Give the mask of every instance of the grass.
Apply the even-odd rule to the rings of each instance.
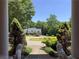
[[[44,39],[42,38],[38,38],[34,37],[29,39],[32,41],[42,41]]]
[[[44,37],[42,36],[27,36],[26,34],[26,40],[37,41],[42,41]]]
[[[26,40],[38,41],[43,41],[46,37],[46,39],[50,38],[54,38],[53,39],[57,37],[53,36],[36,36],[26,35]],[[55,41],[54,39],[53,41]]]

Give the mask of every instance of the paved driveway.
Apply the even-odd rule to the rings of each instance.
[[[45,46],[42,42],[41,44],[41,41],[29,41],[31,40],[27,41],[27,46],[28,46],[32,48],[32,50],[31,54],[48,54],[42,50],[40,49]]]

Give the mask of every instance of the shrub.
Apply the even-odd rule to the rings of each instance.
[[[47,53],[52,56],[57,56],[57,52],[50,47],[43,47],[42,49]]]
[[[48,53],[51,52],[52,52],[52,48],[50,47],[44,47],[43,50]]]
[[[23,31],[23,30],[20,23],[19,22],[15,17],[13,20],[13,22],[12,20],[10,27],[11,25],[10,29],[9,40],[10,42],[13,41],[12,43],[14,44],[16,42],[13,42],[17,39],[18,40],[17,43],[22,42],[22,39],[24,39],[24,35],[22,35]]]
[[[56,45],[57,39],[56,37],[50,37],[46,38],[43,38],[45,39],[41,42],[45,44],[47,45],[45,46],[52,47],[54,45]]]
[[[14,17],[13,22],[12,20],[10,27],[11,25],[9,36],[9,40],[10,44],[12,44],[13,45],[11,50],[13,50],[13,54],[15,54],[16,48],[19,43],[25,44],[24,43],[24,42],[28,43],[25,41],[25,35],[22,27],[21,26],[21,25],[17,19],[15,18]]]
[[[26,55],[25,56],[29,55],[32,51],[32,49],[30,47],[24,46],[22,51],[22,55]]]
[[[9,56],[12,56],[13,55],[13,51],[12,48],[8,50],[9,54]]]
[[[22,55],[26,55],[25,56],[29,55],[32,51],[32,49],[30,47],[24,46],[22,50]],[[13,49],[11,49],[13,48],[9,49],[9,56],[13,56]]]
[[[14,25],[15,23],[16,27],[18,27],[21,32],[23,32],[23,29],[21,25],[17,19],[15,18],[14,18],[10,25],[10,30],[12,30],[12,28]]]
[[[51,48],[57,51],[56,44],[57,46],[57,42],[54,44],[52,44]]]
[[[50,47],[55,50],[56,50],[57,39],[54,35],[54,37],[50,36],[52,37],[44,38],[45,39],[41,42],[43,43],[48,47]]]
[[[55,35],[50,35],[53,37],[55,37]]]

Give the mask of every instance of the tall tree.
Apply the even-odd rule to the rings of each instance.
[[[56,15],[49,15],[51,16],[47,19],[48,27],[48,31],[49,35],[56,35],[58,27],[59,27],[60,22],[57,20]]]
[[[36,27],[35,26],[36,23],[31,20],[26,21],[28,22],[26,26],[26,28]]]
[[[34,27],[39,28],[42,30],[42,34],[45,35],[47,34],[48,26],[47,22],[39,21],[37,21],[36,26]]]
[[[15,16],[15,18],[17,18],[22,25],[23,26],[25,27],[27,23],[28,20],[31,20],[32,16],[34,16],[34,12],[35,13],[33,5],[31,0],[10,0],[8,1],[9,13],[9,25]]]

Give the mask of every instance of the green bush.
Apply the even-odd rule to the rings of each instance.
[[[28,55],[32,52],[32,48],[25,46],[24,46],[22,50],[22,55],[28,56],[26,55]],[[12,47],[9,51],[9,56],[13,56],[13,50]]]
[[[28,56],[26,55],[28,55],[32,52],[32,48],[25,46],[24,46],[22,51],[22,55]]]
[[[45,39],[41,42],[47,45],[46,46],[50,47],[55,44],[56,44],[57,40],[57,38],[55,37],[50,37],[46,38],[43,38]]]
[[[13,22],[12,20],[10,27],[11,25],[10,29],[9,38],[10,43],[14,44],[14,42],[17,38],[19,40],[17,42],[21,41],[22,43],[21,39],[22,41],[25,37],[26,36],[22,35],[23,31],[23,28],[22,28],[20,23],[19,22],[15,17],[13,20]],[[15,37],[16,35],[16,39]],[[13,41],[13,42],[12,43],[12,41]]]
[[[11,26],[9,34],[9,43],[12,44],[12,49],[8,52],[10,52],[10,55],[15,54],[17,45],[20,43],[24,44],[24,42],[27,46],[27,42],[25,40],[25,35],[22,27],[21,26],[21,25],[17,19],[15,18],[14,17],[13,21],[12,21],[10,26]],[[13,51],[14,51],[14,52],[13,53]]]
[[[55,37],[55,35],[50,35],[53,37]]]
[[[13,49],[12,48],[7,52],[9,52],[9,56],[13,56]]]
[[[48,47],[50,47],[55,50],[56,50],[57,39],[54,35],[54,37],[50,36],[52,37],[44,38],[45,39],[41,42],[43,43]]]
[[[50,47],[43,47],[42,49],[47,53],[52,56],[57,56],[57,52]]]
[[[50,47],[44,47],[43,50],[48,53],[51,52],[52,52],[52,48]]]

